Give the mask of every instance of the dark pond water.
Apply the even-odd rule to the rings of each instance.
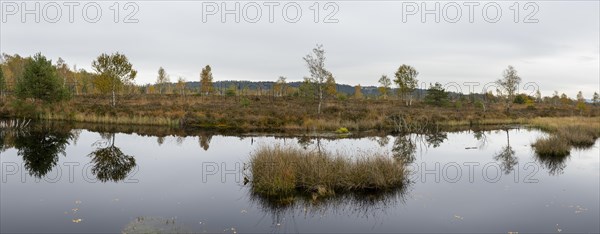
[[[600,175],[599,142],[589,149],[574,149],[567,158],[545,158],[536,156],[529,145],[543,132],[524,129],[452,132],[426,135],[387,136],[335,139],[321,139],[304,137],[244,136],[211,135],[207,133],[179,134],[188,136],[168,136],[168,131],[152,134],[145,132],[112,133],[96,130],[76,129],[55,124],[51,126],[33,126],[23,131],[3,130],[1,137],[0,232],[141,232],[152,231],[175,232],[359,232],[599,232],[600,207],[599,198]],[[248,185],[243,184],[243,167],[251,152],[260,145],[298,145],[312,151],[318,146],[330,151],[343,153],[351,157],[362,152],[387,152],[390,156],[400,155],[411,162],[411,183],[401,190],[387,194],[349,195],[314,201],[304,200],[284,204],[250,194]]]

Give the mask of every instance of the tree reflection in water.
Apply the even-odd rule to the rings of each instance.
[[[73,137],[70,131],[68,131],[54,129],[48,126],[31,128],[28,132],[15,135],[14,142],[14,146],[18,151],[18,155],[22,157],[24,162],[24,166],[31,176],[41,178],[53,169],[57,164],[59,154],[66,155],[65,152],[66,146]]]
[[[378,144],[380,147],[384,147],[388,145],[389,143],[389,139],[391,139],[387,136],[383,136],[375,138],[375,140]]]
[[[92,168],[92,173],[102,182],[112,181],[117,182],[125,179],[127,176],[136,165],[135,159],[133,156],[125,155],[119,148],[114,145],[115,141],[115,135],[113,132],[109,137],[105,134],[101,136],[104,138],[109,138],[110,143],[107,147],[100,147],[88,155],[92,158],[93,167]],[[95,145],[101,145],[98,141]]]
[[[396,137],[394,143],[392,147],[392,154],[395,159],[404,163],[407,164],[413,163],[416,159],[416,142],[412,139],[410,133],[405,135],[400,135]]]
[[[447,134],[448,133],[437,130],[433,131],[430,131],[424,134],[425,140],[427,142],[428,146],[435,148],[439,147],[446,139],[447,141]]]
[[[514,169],[514,168],[518,163],[518,159],[515,155],[515,151],[513,149],[510,145],[510,141],[509,130],[507,129],[503,129],[506,133],[507,139],[507,145],[503,147],[501,151],[497,153],[494,157],[495,160],[500,162],[500,166],[502,170],[505,174],[510,174]]]
[[[297,137],[297,141],[300,146],[304,149],[306,150],[312,143],[313,145],[313,141],[310,136],[305,135],[301,135],[303,136]]]
[[[199,139],[198,139],[200,147],[206,151],[209,149],[210,142],[212,138],[212,134],[205,132],[201,132],[199,135]]]
[[[478,146],[476,147],[481,149],[487,145],[487,137],[486,133],[482,130],[474,130],[473,133],[474,138],[478,141]]]

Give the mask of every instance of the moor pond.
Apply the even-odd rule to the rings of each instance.
[[[182,134],[168,129],[138,130],[67,125],[63,123],[42,124],[38,123],[19,130],[7,129],[0,133],[0,156],[2,181],[0,185],[0,232],[85,232],[91,229],[100,232],[315,232],[600,232],[599,188],[600,180],[599,141],[590,148],[572,150],[567,157],[538,157],[532,149],[530,144],[547,133],[517,126],[501,129],[442,132],[426,135],[389,135],[333,137],[286,136],[277,134],[219,134],[201,131]],[[253,194],[244,180],[244,169],[250,154],[259,147],[276,144],[297,146],[310,150],[323,149],[352,157],[360,153],[381,152],[409,161],[410,183],[400,190],[383,194],[347,194],[321,199],[302,198],[276,201]]]

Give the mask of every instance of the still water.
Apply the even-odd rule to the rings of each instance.
[[[0,187],[0,232],[215,232],[225,233],[262,232],[564,232],[600,232],[599,186],[600,178],[599,141],[591,148],[572,150],[570,156],[559,158],[537,157],[529,146],[535,139],[546,134],[537,130],[521,129],[451,132],[427,135],[381,136],[334,138],[287,137],[261,134],[222,135],[203,132],[180,134],[162,130],[152,134],[145,131],[73,127],[54,124],[50,126],[33,126],[24,130],[3,130],[0,141],[1,182]],[[331,199],[281,204],[250,194],[249,184],[244,185],[244,165],[256,147],[274,145],[293,145],[311,150],[322,149],[343,154],[349,157],[366,152],[382,152],[403,157],[410,162],[410,183],[400,191],[392,194],[336,197]]]

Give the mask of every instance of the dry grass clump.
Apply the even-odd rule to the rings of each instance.
[[[588,126],[576,125],[571,126],[566,126],[558,129],[557,134],[566,140],[573,146],[578,147],[588,147],[593,146],[596,140],[600,135],[598,131],[592,127]]]
[[[253,192],[259,194],[270,196],[279,196],[297,193],[312,193],[321,196],[333,195],[337,192],[351,192],[384,191],[400,188],[404,185],[407,171],[401,163],[396,162],[390,157],[383,155],[377,155],[363,156],[353,159],[339,155],[335,155],[325,152],[306,151],[296,147],[283,147],[278,145],[273,147],[265,146],[260,147],[251,156],[250,160],[251,182]]]
[[[561,157],[566,156],[570,154],[570,149],[571,147],[565,139],[556,135],[551,135],[551,136],[538,139],[532,146],[534,147],[537,154],[541,156],[554,156]]]
[[[593,146],[600,135],[600,119],[596,118],[569,117],[565,118],[536,118],[531,121],[533,125],[549,132],[552,136],[545,138],[539,138],[532,146],[534,147],[537,154],[543,156],[564,156],[568,155],[571,147],[584,148]]]
[[[527,121],[529,123],[533,126],[547,131],[554,132],[566,128],[576,126],[580,126],[586,128],[590,131],[594,131],[596,134],[600,134],[600,117],[542,117],[544,118],[537,117],[539,118],[534,118]]]

